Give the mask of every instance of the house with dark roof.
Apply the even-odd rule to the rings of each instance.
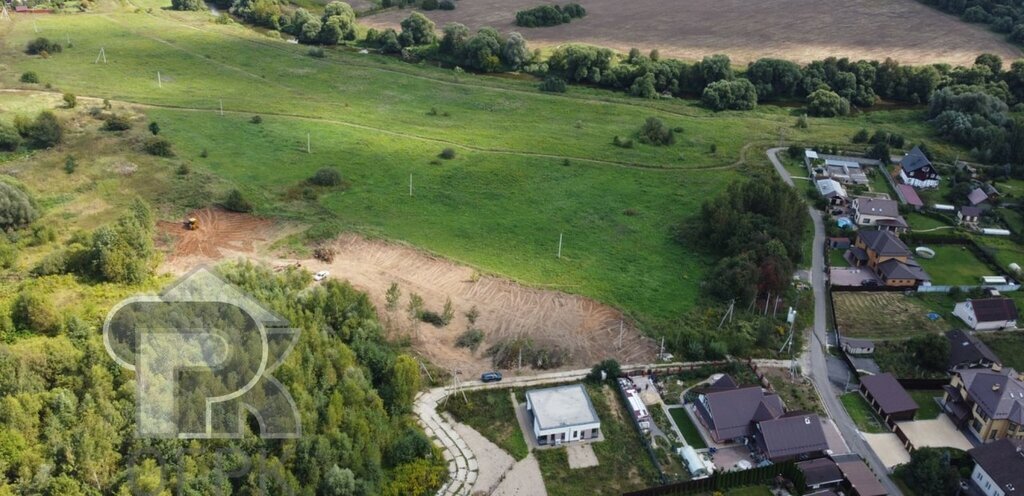
[[[744,439],[753,435],[755,431],[755,423],[777,418],[784,413],[784,404],[777,394],[765,391],[759,386],[740,386],[729,375],[724,375],[709,387],[699,392],[695,404],[698,419],[707,430],[714,441],[721,443]]]
[[[807,489],[814,490],[825,488],[836,487],[844,481],[844,477],[837,464],[832,460],[828,458],[819,458],[800,462],[795,464],[804,476],[804,481]]]
[[[882,230],[888,230],[898,233],[906,232],[910,227],[899,213],[898,204],[895,200],[861,197],[857,197],[852,200],[851,208],[854,212],[854,219],[857,225],[864,226],[875,226]]]
[[[994,364],[1001,364],[1000,359],[991,349],[971,333],[960,330],[952,330],[945,333],[950,346],[950,356],[948,362],[948,370],[967,368],[989,368]]]
[[[887,422],[891,421],[912,420],[918,409],[918,405],[891,373],[878,374],[880,375],[865,376],[861,378],[860,392],[876,412]]]
[[[898,184],[897,188],[906,204],[918,209],[922,208],[924,204],[917,192],[912,186],[905,184]]]
[[[829,448],[821,423],[821,419],[816,414],[796,412],[790,412],[776,419],[761,421],[756,424],[755,440],[757,448],[763,457],[775,463],[793,460],[803,460],[825,456]]]
[[[971,475],[971,484],[987,496],[1004,496],[1024,493],[1024,445],[1024,441],[1003,439],[976,447],[967,452],[976,463]]]
[[[940,177],[934,166],[921,150],[915,146],[900,162],[900,177],[903,183],[910,185],[916,188],[938,188]]]
[[[957,213],[958,224],[961,225],[976,227],[982,214],[982,208],[975,206],[961,206]]]
[[[983,443],[1005,438],[1024,439],[1024,377],[1014,369],[996,364],[988,369],[960,369],[955,371],[950,383],[944,387],[943,408],[958,427],[964,428]]]
[[[888,231],[867,231],[859,231],[856,243],[845,255],[848,262],[854,266],[865,266],[873,270],[882,280],[886,286],[897,287],[915,287],[930,280],[930,276],[921,268],[911,256],[911,251],[896,235]]]
[[[849,454],[831,457],[836,463],[846,480],[846,485],[850,490],[849,494],[856,496],[886,496],[888,492],[875,475],[862,459],[857,454]]]
[[[992,297],[988,298],[969,300],[957,303],[952,314],[958,317],[974,330],[994,330],[1012,328],[1016,328],[1018,312],[1012,299],[1004,297]]]

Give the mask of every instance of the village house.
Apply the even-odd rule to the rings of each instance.
[[[1024,441],[1015,439],[1003,439],[976,447],[968,451],[975,464],[971,476],[971,484],[986,496],[1004,496],[1016,494],[1024,491]]]
[[[962,320],[973,330],[995,330],[1011,328],[1016,328],[1018,314],[1015,304],[1011,299],[1004,297],[992,297],[988,298],[969,300],[957,303],[954,309],[953,314]]]
[[[1014,369],[996,364],[987,369],[961,369],[955,371],[950,383],[944,387],[943,408],[959,428],[965,428],[979,441],[986,442],[1006,438],[1024,439],[1024,378]]]
[[[963,226],[972,227],[977,227],[982,213],[982,208],[975,206],[963,206],[958,210],[957,215],[958,224]]]
[[[766,392],[759,386],[739,386],[729,375],[724,375],[709,387],[698,393],[695,405],[698,418],[715,442],[721,443],[746,439],[755,433],[755,423],[777,418],[784,413],[784,405],[780,397],[774,393]]]
[[[582,383],[541,389],[526,390],[526,401],[527,411],[532,413],[532,426],[539,445],[555,445],[586,440],[597,439],[600,435],[600,420]]]
[[[946,336],[950,346],[950,353],[947,369],[951,371],[963,368],[988,368],[995,364],[1001,364],[999,357],[986,345],[975,336],[960,329],[946,332]]]
[[[900,162],[900,177],[903,183],[910,185],[916,188],[937,188],[939,185],[939,175],[930,161],[919,148],[915,146]]]
[[[756,424],[755,440],[757,448],[764,457],[774,463],[778,463],[791,460],[804,460],[822,457],[827,454],[829,447],[821,423],[821,419],[815,414],[799,412],[790,412],[776,419],[761,421]]]
[[[848,196],[845,187],[838,182],[832,179],[820,179],[815,183],[818,190],[822,197],[828,200],[829,204],[838,206],[845,205],[847,202]]]
[[[891,373],[861,377],[860,393],[885,422],[894,421],[913,420],[919,406]]]
[[[905,232],[909,229],[909,225],[899,213],[898,203],[893,200],[862,197],[855,197],[852,202],[855,223],[860,226],[875,226],[882,230],[887,230],[899,233]]]
[[[870,268],[883,282],[886,286],[895,287],[914,287],[930,281],[930,277],[916,262],[911,256],[910,250],[896,235],[888,231],[859,231],[855,245],[848,250],[844,256],[849,263],[853,266]]]

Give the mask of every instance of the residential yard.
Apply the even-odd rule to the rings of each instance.
[[[602,423],[602,430],[605,440],[592,445],[600,463],[599,466],[570,470],[565,449],[551,449],[535,450],[534,454],[538,460],[548,494],[554,496],[618,495],[625,492],[659,484],[656,470],[642,443],[641,439],[616,391],[608,386],[598,386],[587,384],[587,390]]]
[[[941,408],[934,398],[943,396],[943,390],[908,390],[908,392],[918,405],[919,409],[915,416],[915,420],[927,420],[937,418],[941,413]]]
[[[780,397],[789,411],[799,410],[824,414],[824,410],[813,386],[804,376],[798,373],[792,378],[789,369],[769,368],[760,368],[760,372],[764,373],[775,391]]]
[[[458,421],[466,424],[519,460],[525,458],[529,451],[515,414],[514,407],[508,389],[486,389],[466,393],[468,403],[459,395],[453,395],[438,409],[449,413]]]
[[[878,339],[905,339],[919,334],[941,332],[947,330],[950,324],[944,316],[935,321],[928,320],[927,314],[932,310],[919,299],[894,292],[832,292],[837,324],[842,335],[848,337]]]
[[[887,341],[877,342],[873,358],[882,371],[892,373],[899,378],[927,378],[931,379],[944,378],[948,375],[944,370],[932,370],[921,367],[915,351],[908,349],[906,340],[891,340]]]
[[[932,278],[932,283],[936,285],[957,285],[962,286],[979,284],[981,276],[996,275],[993,270],[975,256],[973,252],[965,246],[959,245],[947,245],[923,244],[936,252],[935,257],[928,259],[921,257],[916,257],[917,261],[928,273]],[[910,246],[912,250],[918,246]]]
[[[884,175],[888,173],[883,166],[882,168],[874,168],[870,169],[869,180],[870,181],[868,185],[873,193],[880,193],[887,194],[890,199],[897,199],[897,197]]]
[[[1010,239],[1006,237],[988,236],[975,236],[975,239],[979,245],[991,251],[1000,267],[1006,268],[1012,263],[1016,263],[1024,265],[1024,247],[1015,243]]]
[[[869,433],[884,433],[889,431],[871,408],[867,402],[859,392],[850,392],[840,396],[841,401],[854,422],[861,431]]]
[[[684,408],[679,408],[671,408],[669,411],[678,428],[683,435],[688,445],[692,446],[696,449],[708,448],[699,432],[699,428],[694,423],[686,412]]]
[[[941,220],[916,212],[911,212],[904,216],[913,231],[929,230],[941,227],[949,227],[950,224]]]
[[[975,334],[979,339],[991,348],[1002,361],[1004,365],[1014,368],[1019,371],[1024,371],[1024,331],[1000,331],[998,332],[981,332]]]
[[[843,256],[846,251],[845,249],[828,249],[828,260],[830,267],[837,267],[841,268],[850,266]]]

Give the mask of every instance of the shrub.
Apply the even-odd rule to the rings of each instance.
[[[70,93],[64,93],[62,98],[65,104],[66,108],[75,108],[77,103],[77,99],[75,94]]]
[[[632,139],[624,139],[616,135],[613,139],[613,145],[622,148],[633,148],[634,143]]]
[[[0,151],[15,151],[20,146],[22,139],[17,130],[12,126],[0,122]]]
[[[171,0],[171,7],[173,10],[186,11],[200,11],[205,9],[205,6],[202,0]]]
[[[34,290],[26,289],[20,292],[15,299],[11,312],[12,321],[19,330],[38,332],[50,335],[56,334],[60,328],[61,318],[51,299]]]
[[[797,119],[795,126],[799,129],[807,129],[809,126],[809,120],[807,114],[801,114]]]
[[[482,330],[471,328],[459,335],[455,343],[457,347],[467,348],[475,352],[483,341],[485,336]]]
[[[243,195],[237,188],[230,191],[222,204],[223,208],[235,212],[248,213],[253,210],[253,206]]]
[[[444,148],[439,155],[439,157],[446,160],[450,160],[456,158],[456,151],[452,148]]]
[[[808,95],[808,114],[820,117],[834,117],[848,114],[850,109],[849,101],[832,91],[825,89],[819,89]]]
[[[333,247],[325,246],[319,246],[314,249],[313,254],[314,258],[323,262],[328,263],[332,263],[335,257],[336,253]]]
[[[649,117],[645,122],[638,133],[638,140],[642,143],[659,146],[672,145],[675,141],[675,136],[671,129],[662,121],[655,117]]]
[[[428,310],[424,310],[419,313],[419,319],[423,322],[428,323],[438,328],[446,326],[443,316],[435,312]]]
[[[255,115],[250,119],[250,123],[255,124],[260,124],[264,121],[260,115]]]
[[[312,57],[317,58],[325,58],[325,50],[321,47],[312,47],[308,50],[307,54]]]
[[[317,170],[312,177],[309,178],[309,182],[315,185],[328,187],[333,186],[339,186],[342,182],[342,177],[340,173],[337,169],[330,167],[325,167]]]
[[[162,137],[154,136],[147,139],[143,146],[143,150],[150,155],[164,157],[173,157],[174,153],[172,149],[170,141]]]
[[[703,105],[714,110],[750,110],[757,106],[757,90],[749,80],[743,79],[735,80],[721,80],[713,82],[704,88],[701,99]]]
[[[38,84],[40,81],[39,77],[37,73],[33,71],[25,71],[20,77],[20,82],[25,83]]]
[[[0,182],[0,228],[5,229],[13,229],[22,227],[29,224],[35,220],[38,216],[34,201],[25,191],[9,184]]]
[[[622,373],[620,364],[615,359],[606,359],[594,366],[586,378],[587,380],[596,381],[602,381],[601,375],[603,371],[606,376],[605,380],[611,381],[615,381]]]
[[[131,121],[125,116],[118,114],[114,114],[107,117],[101,129],[107,131],[124,131],[131,128]]]
[[[584,8],[578,4],[571,3],[564,6],[552,5],[544,5],[516,12],[516,25],[524,27],[540,27],[553,26],[565,23],[569,23],[573,18],[581,18],[585,16],[586,12]]]
[[[867,129],[863,128],[854,134],[851,141],[856,144],[861,144],[867,142],[869,138],[869,133]]]
[[[62,140],[63,132],[62,127],[55,114],[49,111],[41,111],[35,119],[30,121],[22,116],[15,117],[15,127],[18,133],[27,141],[28,145],[34,148],[47,148],[56,145]]]
[[[454,2],[451,0],[441,0],[439,3],[439,8],[442,10],[448,10],[446,11],[454,10],[456,6]]]
[[[152,135],[158,135],[160,131],[160,127],[158,123],[154,121],[148,125],[148,128]]]
[[[567,89],[566,81],[560,77],[553,75],[547,75],[539,86],[539,90],[546,92],[564,93]]]
[[[64,250],[58,250],[47,254],[30,272],[36,276],[40,276],[64,274],[68,271],[68,253]]]
[[[17,262],[18,252],[18,247],[14,244],[10,242],[5,238],[0,238],[0,267],[7,269],[13,268]]]
[[[430,11],[435,10],[440,6],[438,0],[422,0],[421,5],[421,9],[426,11]]]
[[[53,54],[62,52],[62,47],[59,43],[50,41],[50,40],[44,37],[38,37],[27,44],[26,49],[26,53],[32,55]]]
[[[805,152],[804,148],[797,145],[790,145],[787,149],[787,153],[790,158],[794,160],[803,157]]]
[[[65,161],[64,169],[67,174],[71,174],[76,170],[77,166],[76,159],[72,156],[68,156]]]

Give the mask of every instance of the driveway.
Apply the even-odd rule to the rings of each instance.
[[[915,447],[949,447],[966,451],[973,448],[973,444],[968,440],[964,434],[957,429],[948,416],[940,414],[937,419],[910,421],[897,423]]]
[[[831,268],[829,272],[832,286],[858,287],[869,281],[874,281],[878,286],[882,286],[881,282],[875,274],[868,269],[863,267],[853,267],[849,268]]]
[[[862,433],[864,439],[877,455],[880,460],[884,465],[887,471],[898,465],[906,463],[910,461],[910,456],[897,436],[892,433]]]

